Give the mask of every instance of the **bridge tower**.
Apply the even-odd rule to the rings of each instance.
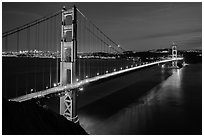
[[[172,59],[177,59],[177,46],[173,41],[172,48]],[[172,65],[173,67],[177,67],[177,60],[173,61],[172,60]]]
[[[63,6],[62,12],[61,19],[62,17],[61,34],[61,53],[60,72],[60,82],[61,86],[66,86],[67,84],[71,84],[75,83],[76,79],[76,69],[77,49],[77,19],[76,8],[74,5],[74,7],[68,10],[64,7]],[[66,117],[67,119],[76,123],[78,122],[78,118],[76,108],[77,108],[76,104],[77,90],[66,90],[64,96],[60,97],[60,114]],[[68,18],[70,21],[70,16],[73,23],[69,24],[68,23]],[[70,35],[67,33],[71,34],[71,38],[70,39]]]

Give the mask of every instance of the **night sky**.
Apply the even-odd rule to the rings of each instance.
[[[21,25],[55,12],[61,9],[64,5],[68,8],[75,4],[77,7],[79,9],[106,34],[114,41],[119,44],[127,50],[141,51],[145,50],[163,48],[169,48],[173,41],[178,44],[178,49],[202,49],[202,2],[190,3],[162,3],[158,2],[152,3],[148,2],[144,3],[135,2],[129,3],[121,3],[117,2],[111,3],[89,3],[91,2],[83,3],[23,3],[17,2],[19,3],[2,3],[2,31],[4,32]]]

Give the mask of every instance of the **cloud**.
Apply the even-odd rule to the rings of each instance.
[[[151,39],[164,37],[175,36],[188,34],[193,33],[202,32],[202,29],[200,28],[197,28],[193,29],[186,29],[174,31],[164,32],[152,34],[139,37],[137,38],[142,39]]]
[[[38,18],[42,16],[36,13],[27,12],[14,10],[9,10],[11,11],[4,11],[3,14],[6,14],[18,16],[27,16],[25,17],[30,16],[31,16],[35,18]]]
[[[177,41],[180,47],[181,46],[186,48],[184,49],[192,49],[197,48],[201,49],[202,47],[202,37],[200,36],[196,37],[193,37],[193,38],[180,41]]]

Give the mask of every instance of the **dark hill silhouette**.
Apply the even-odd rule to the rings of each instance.
[[[69,121],[64,117],[49,110],[39,106],[32,100],[27,102],[23,102],[21,103],[8,101],[4,99],[3,98],[2,107],[2,134],[17,135],[69,135],[80,135],[87,134],[83,128],[79,125]]]

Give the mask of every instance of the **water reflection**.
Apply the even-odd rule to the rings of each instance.
[[[132,134],[188,134],[195,133],[199,134],[199,128],[193,128],[193,126],[200,127],[195,125],[198,123],[193,123],[192,127],[189,125],[193,122],[188,119],[193,118],[189,113],[188,106],[185,106],[185,96],[186,92],[183,88],[185,83],[183,83],[183,77],[185,68],[179,69],[171,69],[173,75],[149,91],[148,94],[138,99],[135,99],[132,103],[127,106],[122,108],[118,112],[113,114],[108,117],[104,118],[97,117],[96,115],[85,114],[81,114],[81,123],[85,130],[92,134],[113,134],[111,135],[121,134],[119,135],[127,134],[131,135]],[[161,74],[165,74],[165,70],[161,70]],[[191,84],[187,83],[186,87]]]

